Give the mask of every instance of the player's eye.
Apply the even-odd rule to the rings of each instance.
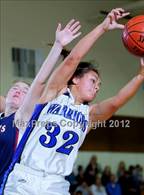
[[[96,82],[95,79],[91,79],[92,83],[95,83]]]
[[[12,87],[13,90],[18,90],[19,88],[15,86],[16,87]]]
[[[21,92],[24,94],[27,94],[27,91],[26,90]]]

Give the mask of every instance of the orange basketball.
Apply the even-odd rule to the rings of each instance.
[[[130,52],[135,55],[139,56],[144,57],[144,15],[139,15],[129,20],[126,24],[122,34],[122,38],[124,45],[128,50]]]

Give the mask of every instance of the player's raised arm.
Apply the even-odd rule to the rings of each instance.
[[[16,114],[16,119],[20,117],[23,117],[23,121],[24,120],[28,121],[32,113],[34,106],[38,101],[43,91],[48,78],[57,61],[64,46],[65,46],[78,36],[81,33],[75,34],[79,29],[74,29],[74,32],[68,28],[72,28],[78,24],[73,20],[71,20],[66,26],[66,27],[62,29],[61,24],[58,24],[57,30],[56,31],[56,35],[55,42],[48,56],[44,62],[38,73],[31,86],[25,99],[23,104],[22,105],[18,110]]]
[[[76,69],[78,65],[81,60],[87,53],[99,37],[105,32],[109,30],[115,29],[117,28],[121,29],[125,26],[120,24],[119,23],[118,25],[117,20],[124,17],[130,13],[124,13],[124,10],[120,8],[116,9],[115,9],[110,12],[103,22],[96,27],[89,33],[81,39],[75,47],[74,47],[69,55],[53,73],[50,78],[48,82],[47,91],[44,92],[42,99],[41,97],[41,102],[44,102],[49,100],[49,96],[50,93],[54,93],[55,96],[59,90],[60,91],[63,87],[65,87],[68,81],[71,77]],[[75,27],[75,29],[79,28],[79,23],[78,26],[73,26],[73,28]]]
[[[130,99],[134,96],[140,87],[141,85],[144,81],[144,58],[141,58],[140,63],[140,70],[138,74],[127,84],[114,96],[106,100],[99,103],[100,104],[95,104],[91,106],[90,111],[90,115],[91,121],[95,122],[99,120],[101,121],[109,119],[112,115]]]

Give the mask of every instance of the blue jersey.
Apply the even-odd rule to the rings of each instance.
[[[0,185],[1,185],[5,171],[7,170],[12,160],[13,155],[15,150],[16,145],[18,136],[18,131],[15,125],[14,124],[14,119],[15,113],[14,113],[9,116],[1,119],[0,120]]]

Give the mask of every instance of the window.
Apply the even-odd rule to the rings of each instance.
[[[14,75],[20,77],[33,78],[35,76],[36,72],[36,59],[35,52],[36,54],[35,50],[29,49],[17,48],[13,47],[15,48],[12,48],[12,60],[14,68]]]

